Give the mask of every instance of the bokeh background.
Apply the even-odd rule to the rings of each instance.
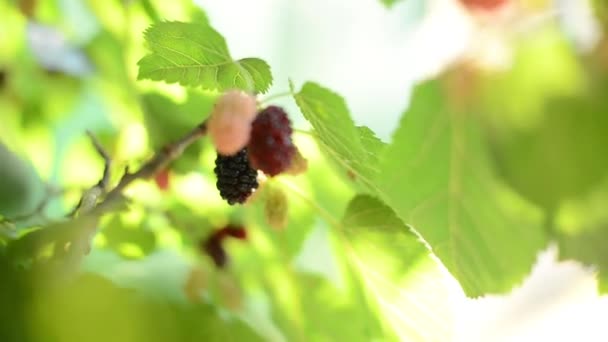
[[[482,121],[490,139],[496,164],[509,185],[554,216],[554,222],[572,218],[558,213],[565,200],[590,193],[606,181],[608,140],[607,109],[608,41],[605,36],[608,10],[603,1],[573,0],[507,0],[490,10],[468,6],[457,0],[404,0],[387,7],[379,1],[270,0],[170,1],[4,0],[0,5],[0,139],[21,160],[19,175],[27,175],[24,196],[17,201],[6,185],[1,201],[21,204],[4,208],[3,217],[26,217],[15,225],[16,230],[47,223],[76,205],[84,189],[98,181],[104,166],[83,131],[92,130],[112,154],[118,175],[125,165],[138,165],[157,148],[206,117],[217,94],[149,81],[136,81],[138,60],[146,53],[142,32],[155,20],[208,20],[225,38],[233,56],[260,56],[272,67],[274,82],[269,95],[287,92],[289,78],[297,85],[312,79],[344,95],[356,124],[369,126],[381,140],[388,142],[410,100],[411,90],[420,81],[440,75],[457,81],[452,95],[485,111]],[[267,226],[261,201],[247,209],[228,209],[216,193],[212,173],[214,154],[203,141],[171,168],[169,191],[152,182],[138,182],[127,191],[137,204],[130,211],[107,217],[83,268],[93,276],[55,296],[35,300],[22,316],[2,315],[2,320],[21,319],[37,341],[84,341],[91,326],[70,314],[95,301],[89,314],[124,323],[118,330],[98,334],[96,340],[119,336],[117,340],[176,339],[176,331],[202,329],[210,340],[216,326],[221,340],[250,340],[257,333],[265,340],[307,340],[300,331],[308,331],[310,340],[348,339],[337,326],[335,336],[310,331],[331,331],[340,319],[339,312],[295,307],[304,305],[295,297],[310,298],[310,305],[358,304],[355,291],[341,298],[326,285],[352,282],[350,276],[342,276],[343,261],[327,220],[309,203],[311,198],[328,213],[341,213],[354,191],[333,171],[308,134],[296,134],[299,146],[311,166],[307,177],[270,185],[305,195],[290,197],[289,225],[279,233]],[[603,320],[608,314],[608,299],[598,295],[595,269],[574,261],[561,261],[554,243],[539,256],[530,276],[509,295],[468,299],[446,270],[433,270],[445,285],[435,293],[434,281],[412,281],[412,295],[437,299],[428,309],[441,319],[424,329],[451,330],[455,341],[607,341]],[[233,271],[217,271],[197,245],[212,229],[232,222],[246,223],[252,248],[237,240],[229,243]],[[191,310],[134,303],[123,287],[174,303],[192,300],[206,304]],[[272,101],[286,107],[299,130],[310,128],[289,96]],[[6,285],[4,299],[22,305],[17,288]],[[605,202],[601,199],[585,215],[605,218]],[[43,212],[28,216],[42,199],[51,196]],[[112,310],[111,303],[129,303],[123,311]],[[157,336],[154,324],[165,322]],[[141,317],[144,311],[163,318]],[[7,240],[13,229],[4,228]],[[351,336],[362,337],[355,328]]]

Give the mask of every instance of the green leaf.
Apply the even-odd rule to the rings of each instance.
[[[608,292],[608,272],[602,271],[600,271],[598,275],[598,292],[601,294],[607,294]]]
[[[410,107],[403,115],[400,126],[394,135],[392,144],[386,148],[381,164],[381,175],[377,180],[382,196],[404,222],[412,225],[432,247],[433,251],[458,280],[468,296],[475,297],[490,293],[504,293],[523,280],[530,270],[538,252],[546,243],[546,237],[541,227],[542,217],[539,211],[524,201],[498,181],[484,150],[484,143],[471,117],[448,107],[438,82],[428,82],[415,89]]]
[[[382,143],[378,140],[370,129],[366,127],[356,127],[350,115],[344,99],[335,93],[317,84],[309,82],[304,84],[300,92],[294,95],[297,104],[306,119],[312,124],[324,150],[343,168],[370,189],[373,189],[371,180],[378,171],[376,155],[382,147]]]
[[[550,28],[536,31],[520,40],[514,52],[513,66],[504,72],[487,73],[481,80],[478,100],[484,103],[484,110],[482,114],[502,127],[496,127],[502,130],[504,126],[522,130],[529,129],[542,124],[545,102],[550,98],[575,95],[581,92],[584,82],[578,57],[571,47],[571,44],[558,28]],[[539,59],[546,62],[538,63]]]
[[[140,259],[126,259],[110,249],[94,249],[82,264],[82,270],[100,275],[110,280],[118,286],[136,289],[139,293],[154,299],[184,304],[188,301],[185,294],[184,287],[192,265],[176,250],[158,248],[152,253]]]
[[[136,224],[134,223],[130,224],[121,219],[119,215],[116,215],[102,226],[103,234],[106,239],[107,245],[110,248],[128,257],[138,257],[139,255],[125,255],[123,248],[126,244],[135,244],[142,256],[152,253],[156,247],[156,237],[154,233],[145,226],[145,221]]]
[[[369,292],[370,297],[374,299],[378,306],[380,314],[386,318],[401,340],[414,341],[443,341],[450,340],[452,332],[452,321],[448,304],[448,289],[441,280],[442,276],[437,264],[431,259],[429,251],[423,244],[402,222],[389,207],[376,198],[366,195],[358,195],[350,203],[342,221],[345,236],[348,242],[347,254]]]
[[[608,173],[608,159],[597,157],[597,146],[608,146],[608,118],[605,114],[608,109],[603,92],[599,92],[594,96],[547,99],[540,125],[531,130],[523,131],[511,130],[503,134],[494,136],[495,142],[493,150],[501,173],[509,183],[526,198],[552,212],[558,208],[563,200],[583,195],[598,185]]]
[[[201,122],[200,118],[194,115],[184,115],[177,104],[167,97],[157,93],[147,93],[142,96],[142,100],[144,108],[144,121],[152,148],[156,150],[169,143],[174,141]]]
[[[608,243],[608,214],[605,208],[608,198],[608,180],[585,196],[566,201],[562,204],[557,212],[555,220],[555,235],[559,248],[559,260],[576,260],[586,265],[596,267],[599,271],[599,289],[602,293],[605,285],[605,276],[608,271],[608,251],[605,247]]]
[[[31,213],[42,200],[45,193],[45,187],[34,168],[11,151],[0,141],[0,215],[8,218]]]
[[[227,90],[233,88],[262,93],[267,91],[272,82],[272,77],[269,66],[263,60],[255,58],[246,58],[234,61],[230,55],[224,38],[212,28],[204,24],[198,24],[178,22],[163,22],[152,25],[145,33],[145,38],[152,53],[144,57],[138,62],[139,68],[138,79],[164,80],[168,83],[179,83],[185,86],[201,86],[207,89]]]
[[[597,146],[608,146],[608,118],[605,114],[608,108],[605,98],[607,87],[600,74],[591,76],[584,70],[580,60],[570,43],[557,28],[541,30],[525,37],[517,44],[513,68],[501,73],[493,73],[480,77],[480,91],[475,98],[480,104],[480,112],[491,133],[492,151],[497,162],[498,171],[507,183],[527,199],[553,213],[564,199],[581,196],[600,183],[608,172],[608,158],[597,158]]]
[[[375,133],[369,128],[365,126],[358,126],[357,128],[361,142],[365,151],[367,155],[368,162],[372,163],[372,165],[376,165],[379,161],[379,157],[384,148],[385,148],[386,144],[376,137]]]
[[[142,98],[144,109],[144,120],[148,134],[150,145],[153,150],[157,150],[181,137],[198,124],[207,118],[215,102],[216,96],[202,93],[190,91],[186,102],[182,104],[178,104],[166,96],[156,93],[146,93]],[[180,158],[172,163],[171,169],[180,172],[190,172],[199,168],[199,156],[203,148],[203,142],[199,141],[188,148]]]
[[[250,328],[234,318],[220,316],[219,312],[209,305],[181,305],[143,296],[132,289],[118,287],[111,282],[98,276],[87,274],[78,278],[75,282],[41,293],[32,305],[31,320],[31,333],[36,337],[34,341],[47,341],[51,335],[58,340],[69,342],[74,341],[127,341],[131,342],[148,341],[255,341],[262,340]]]
[[[141,3],[142,6],[144,11],[148,17],[152,22],[160,22],[161,20],[159,15],[150,0],[142,0]]]
[[[280,273],[268,263],[258,272],[267,276],[267,292],[273,294],[272,309],[274,321],[278,324],[286,335],[287,340],[324,341],[346,340],[351,341],[365,341],[388,340],[382,328],[380,315],[367,304],[362,286],[354,273],[345,268],[341,244],[333,244],[329,228],[321,224],[313,232],[307,240],[296,260],[283,264]]]
[[[308,274],[299,274],[297,278],[301,287],[300,292],[307,294],[300,299],[301,310],[305,318],[306,332],[306,340],[345,341],[360,341],[385,340],[387,336],[383,336],[379,317],[375,316],[361,300],[365,300],[356,292],[361,290],[356,288],[347,290],[338,288],[333,284],[319,277]],[[339,321],[335,317],[340,317]]]
[[[64,243],[77,241],[85,243],[90,241],[90,236],[96,229],[99,218],[97,215],[83,215],[74,219],[56,222],[54,222],[40,228],[28,232],[8,245],[8,255],[15,260],[26,260],[36,258],[45,248],[54,243],[59,241]]]

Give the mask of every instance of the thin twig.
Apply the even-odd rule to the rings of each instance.
[[[94,134],[87,129],[86,133],[90,139],[97,153],[101,156],[104,161],[104,168],[102,177],[97,184],[86,191],[80,199],[76,206],[68,213],[67,217],[74,217],[77,213],[82,211],[86,212],[91,210],[96,206],[98,201],[105,193],[109,183],[111,174],[110,175],[111,170],[112,160],[110,156]]]
[[[97,232],[99,217],[116,206],[122,204],[122,191],[132,182],[137,179],[145,179],[153,176],[182,154],[185,149],[206,134],[206,123],[203,122],[189,132],[185,136],[173,143],[166,146],[159,151],[137,171],[131,174],[126,167],[125,173],[117,185],[107,193],[102,188],[109,178],[109,171],[104,173],[102,180],[95,186],[86,191],[81,200],[81,205],[78,211],[78,217],[62,222],[57,222],[54,229],[41,229],[27,234],[25,240],[22,244],[26,244],[34,242],[37,247],[45,246],[55,241],[57,257],[62,260],[66,274],[76,269],[90,249],[91,242]],[[100,144],[94,144],[106,162],[106,167],[110,159]]]
[[[131,183],[137,179],[147,179],[152,177],[165,168],[170,163],[181,155],[185,149],[207,133],[206,121],[198,125],[183,137],[178,140],[163,147],[148,161],[135,172],[131,174],[126,168],[125,173],[117,185],[111,190],[107,194],[102,202],[97,205],[96,210],[102,210],[121,197],[122,191]]]
[[[109,155],[97,138],[91,131],[87,130],[86,133],[89,137],[98,154],[104,159],[104,169],[102,177],[98,184],[98,185],[104,189],[106,189],[108,185],[110,178],[110,173],[112,161]]]
[[[132,174],[126,167],[125,172],[118,184],[106,194],[105,187],[108,183],[110,158],[92,134],[88,133],[98,151],[106,161],[106,167],[103,178],[99,183],[84,194],[81,200],[81,207],[80,212],[85,215],[90,215],[91,221],[79,230],[78,234],[72,240],[58,241],[55,246],[57,255],[64,260],[64,263],[68,269],[76,269],[86,254],[90,251],[92,241],[98,229],[98,217],[114,206],[121,203],[122,191],[136,179],[146,179],[152,177],[165,168],[171,162],[181,156],[185,149],[207,133],[206,121],[197,126],[180,139],[163,147],[148,161]],[[99,197],[103,197],[102,202],[98,201]],[[67,247],[69,242],[69,249],[61,251]]]
[[[313,138],[317,138],[317,135],[315,131],[302,129],[297,128],[293,128],[293,132],[300,134],[309,136]]]

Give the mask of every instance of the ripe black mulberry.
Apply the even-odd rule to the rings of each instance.
[[[215,163],[216,165],[214,171],[217,177],[217,181],[216,185],[222,198],[226,200],[231,205],[238,203],[244,203],[258,186],[257,177],[257,171],[250,166],[247,154],[247,149],[243,149],[236,154],[231,156],[225,156],[218,153]]]

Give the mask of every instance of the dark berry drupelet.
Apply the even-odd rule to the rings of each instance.
[[[282,108],[275,106],[269,106],[260,112],[252,124],[250,140],[248,145],[249,157],[252,166],[271,176],[274,176],[288,169],[296,150],[291,138],[292,132],[291,123],[287,115]]]
[[[236,203],[244,203],[254,190],[258,187],[257,176],[257,171],[250,166],[247,154],[247,149],[243,149],[233,156],[224,156],[218,153],[215,163],[216,165],[214,171],[217,177],[216,185],[222,198],[232,205]]]

